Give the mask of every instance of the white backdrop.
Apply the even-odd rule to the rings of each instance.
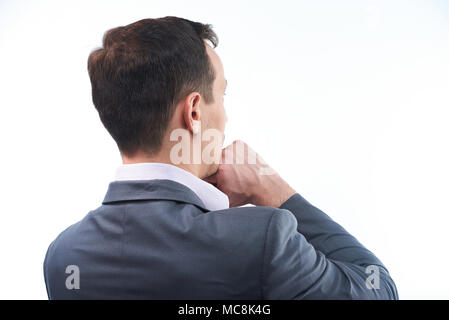
[[[225,101],[229,120],[226,132],[226,144],[238,138],[246,141],[302,195],[341,224],[384,262],[397,285],[400,299],[449,299],[449,283],[445,270],[448,264],[449,162],[449,1],[438,0],[331,1],[31,1],[0,0],[0,183],[1,205],[0,241],[0,299],[47,299],[41,265],[49,243],[65,228],[99,205],[120,161],[115,145],[102,126],[91,101],[87,62],[89,52],[100,45],[103,34],[107,29],[142,19],[172,15],[211,24],[221,40],[216,50],[223,62],[228,85]]]

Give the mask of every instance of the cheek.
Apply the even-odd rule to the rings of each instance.
[[[225,110],[223,104],[218,105],[218,104],[209,110],[211,110],[211,112],[207,115],[208,121],[208,128],[213,128],[223,132],[225,125],[227,118]]]
[[[223,105],[223,103],[220,107],[220,113],[219,111],[220,119],[219,118],[220,129],[221,131],[225,131],[224,130],[227,120],[227,116],[226,111]]]

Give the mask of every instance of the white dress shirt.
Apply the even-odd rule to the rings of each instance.
[[[142,180],[165,179],[174,181],[184,185],[193,191],[203,202],[206,208],[211,211],[225,209],[229,208],[229,199],[226,194],[225,194],[211,184],[208,183],[200,179],[191,173],[185,170],[173,165],[162,163],[139,163],[135,164],[129,164],[118,166],[116,173],[116,181],[133,180]]]

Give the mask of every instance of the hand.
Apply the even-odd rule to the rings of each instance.
[[[228,196],[230,201],[230,207],[241,206],[249,203],[260,206],[269,206],[278,207],[297,192],[292,188],[271,168],[264,162],[262,158],[245,143],[239,140],[237,140],[222,150],[221,162],[216,173],[208,177],[204,178],[204,180],[214,185]]]

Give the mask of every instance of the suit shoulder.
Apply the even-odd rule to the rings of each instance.
[[[61,231],[59,233],[50,244],[47,250],[47,252],[51,250],[52,249],[54,250],[58,246],[64,245],[65,243],[70,244],[74,238],[78,237],[77,233],[81,224],[91,218],[92,214],[98,211],[101,207],[97,208],[97,209],[89,211],[87,215],[86,215],[80,220],[74,223],[73,223]]]
[[[256,224],[268,225],[273,221],[290,223],[296,220],[294,216],[290,211],[273,207],[265,206],[248,206],[244,207],[238,207],[214,211],[209,212],[205,215],[213,219],[226,220],[230,223],[240,223],[244,221],[251,221],[251,223]]]
[[[287,215],[291,217],[294,217],[292,213],[287,210],[269,206],[246,206],[244,207],[237,207],[209,212],[208,214],[222,214],[236,216],[251,216],[256,215],[261,217],[270,219],[274,215]]]
[[[270,218],[278,209],[273,207],[255,206],[243,206],[241,207],[237,207],[209,212],[208,214],[217,215],[226,215],[236,217],[240,216],[243,217],[252,216],[250,217],[256,216],[266,218]]]

